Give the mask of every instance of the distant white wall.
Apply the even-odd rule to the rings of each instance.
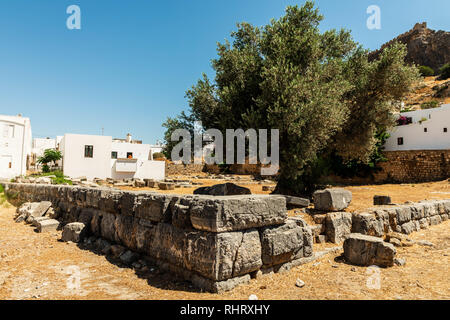
[[[43,155],[45,150],[50,149],[56,149],[56,139],[44,138],[34,138],[33,141],[32,153],[33,153],[38,157],[42,156]]]
[[[10,116],[0,115],[0,178],[5,178],[10,179],[20,175],[26,175],[27,167],[27,156],[31,156],[32,142],[31,124],[29,119],[19,116]]]
[[[448,104],[437,108],[403,113],[400,115],[407,117],[412,117],[412,123],[407,125],[397,126],[390,133],[390,137],[385,144],[385,151],[419,150],[443,150],[450,149],[450,104]],[[398,145],[398,138],[403,138],[403,145]],[[444,132],[444,128],[447,128],[447,132]],[[418,122],[426,119],[426,121]]]
[[[59,144],[63,154],[63,169],[65,175],[74,178],[85,176],[87,179],[91,180],[95,178],[105,179],[111,176],[110,168],[112,137],[108,136],[80,135],[72,134],[66,134]],[[85,146],[93,146],[93,158],[85,157]]]
[[[115,159],[111,159],[111,178],[116,179],[138,178],[143,179],[164,179],[165,175],[165,162],[157,161],[151,161],[151,158],[153,151],[151,146],[147,144],[140,144],[121,142],[112,142],[112,152],[117,152],[117,157],[119,160]],[[117,163],[121,159],[126,159],[128,153],[132,153],[132,157],[137,161],[129,163],[125,161],[125,163],[121,162],[118,166]]]

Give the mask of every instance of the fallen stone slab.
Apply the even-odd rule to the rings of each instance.
[[[39,203],[34,209],[30,210],[30,215],[34,216],[35,217],[41,217],[45,215],[50,207],[52,206],[52,203],[48,201],[43,201]]]
[[[47,219],[39,222],[38,223],[37,229],[39,233],[47,232],[52,231],[56,231],[59,225],[60,224],[58,220],[51,219]]]
[[[70,223],[64,226],[64,228],[62,234],[62,241],[66,242],[70,241],[76,243],[80,242],[85,236],[87,233],[87,229],[84,223],[78,222],[73,222],[75,223]]]
[[[175,188],[175,184],[173,183],[163,182],[162,182],[158,183],[158,185],[159,189],[164,190],[174,190]]]
[[[300,227],[293,221],[288,220],[288,222],[281,226],[269,227],[264,228],[261,232],[262,258],[264,265],[269,266],[277,265],[283,263],[303,257],[303,229]]]
[[[374,205],[388,205],[392,203],[391,198],[388,196],[380,195],[376,195],[373,197],[373,201]]]
[[[326,234],[328,241],[338,244],[345,240],[346,236],[351,233],[352,223],[352,213],[348,212],[334,212],[332,213],[328,213],[326,219]]]
[[[207,187],[201,187],[196,189],[193,193],[196,195],[203,195],[220,196],[243,195],[247,195],[251,194],[251,193],[250,189],[243,187],[237,185],[232,183],[227,183],[223,184],[218,184],[213,186]]]
[[[314,209],[322,211],[338,211],[346,209],[350,205],[352,198],[352,193],[347,190],[338,188],[336,189],[327,189],[314,192],[313,196],[314,204]]]
[[[40,222],[43,221],[51,219],[48,217],[39,217],[33,218],[35,217],[30,216],[31,220],[30,224],[35,227],[38,227]]]
[[[369,266],[374,265],[386,267],[390,267],[394,265],[394,260],[396,253],[395,247],[390,243],[384,242],[381,238],[359,234],[353,233],[348,236],[343,245],[344,251],[344,256],[347,262],[357,265],[364,266]]]
[[[288,207],[303,208],[309,207],[310,203],[309,199],[291,196],[284,196],[286,199],[286,203]]]

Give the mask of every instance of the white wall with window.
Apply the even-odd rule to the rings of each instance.
[[[66,134],[59,145],[63,155],[63,166],[64,174],[73,178],[82,177],[86,177],[90,180],[97,178],[103,179],[107,178],[120,179],[130,178],[151,179],[164,179],[165,175],[165,161],[151,161],[151,145],[114,140],[109,136],[80,135]]]
[[[27,167],[27,160],[28,156],[31,156],[32,142],[31,124],[29,119],[21,116],[14,116],[0,115],[0,178],[10,179],[22,175],[26,175]]]
[[[110,168],[111,146],[112,137],[104,136],[85,135],[73,134],[66,134],[60,143],[60,150],[62,151],[63,159],[63,167],[64,175],[74,178],[85,177],[90,180],[96,178],[105,179],[110,177]]]
[[[445,150],[450,149],[450,103],[437,108],[407,112],[398,115],[409,119],[411,123],[395,127],[390,133],[390,137],[385,144],[385,151],[420,150]]]

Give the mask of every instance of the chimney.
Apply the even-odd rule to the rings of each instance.
[[[128,133],[126,137],[126,141],[127,143],[131,143],[132,141],[132,137],[130,133]]]

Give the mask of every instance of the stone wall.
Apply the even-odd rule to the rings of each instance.
[[[104,188],[91,188],[67,186],[5,183],[5,189],[10,198],[18,203],[23,202],[51,201],[57,215],[62,223],[81,222],[86,225],[90,233],[126,247],[149,257],[161,268],[173,272],[203,289],[214,292],[229,290],[239,284],[250,280],[251,276],[262,272],[278,270],[299,260],[312,255],[312,233],[308,227],[287,218],[286,201],[284,197],[257,195],[219,197],[186,195],[169,195],[147,192],[127,192]]]
[[[385,181],[405,183],[411,183],[433,181],[446,179],[450,177],[450,150],[419,150],[417,151],[396,151],[384,152],[385,156],[389,160],[380,164],[382,171],[376,175],[376,181],[380,182]]]
[[[327,236],[328,241],[335,243],[342,243],[350,233],[358,233],[378,237],[384,237],[393,232],[407,234],[425,229],[432,225],[436,225],[448,220],[450,217],[450,200],[430,200],[420,202],[401,205],[381,206],[368,209],[364,212],[336,212],[316,215],[313,220],[321,222],[320,227],[314,227],[313,232],[315,236],[322,234]]]
[[[177,164],[166,162],[166,175],[170,176],[173,175],[196,175],[201,173],[205,171],[204,170],[205,165],[201,164]]]

